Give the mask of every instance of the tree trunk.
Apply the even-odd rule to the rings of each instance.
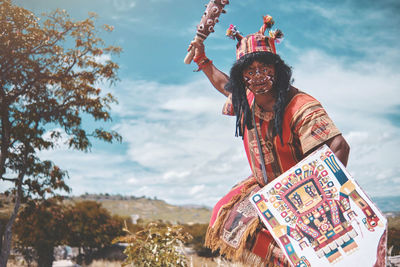
[[[34,249],[36,250],[38,257],[38,266],[43,267],[52,267],[52,264],[54,260],[54,245],[52,244],[45,244],[41,243],[43,244],[39,244],[39,246]]]
[[[0,93],[1,115],[1,138],[0,161],[0,176],[2,179],[6,169],[5,164],[9,154],[8,152],[10,143],[10,130],[11,128],[9,118],[9,107],[7,98],[5,93],[4,88],[1,87]],[[6,267],[11,248],[12,234],[12,228],[20,206],[20,200],[22,189],[22,184],[18,182],[22,182],[22,178],[21,180],[17,181],[17,188],[14,209],[5,227],[3,235],[1,237],[0,267]]]
[[[11,250],[12,232],[12,227],[15,221],[20,205],[20,194],[21,190],[19,187],[16,197],[13,213],[12,213],[10,218],[5,227],[5,229],[1,242],[2,240],[0,259],[0,267],[4,267],[7,266],[7,263],[9,255]]]
[[[26,169],[25,171],[25,166],[23,166],[23,170],[19,173],[17,182],[16,183],[17,188],[15,198],[15,202],[14,209],[10,217],[10,218],[5,227],[4,233],[1,241],[2,243],[0,257],[0,267],[6,267],[10,253],[11,249],[12,235],[12,228],[19,210],[22,194],[22,181],[25,175]],[[26,150],[24,154],[26,163],[27,154]]]

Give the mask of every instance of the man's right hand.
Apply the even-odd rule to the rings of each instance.
[[[197,58],[205,57],[205,47],[203,42],[197,40],[193,40],[190,44],[188,48],[188,52],[189,51],[193,48],[195,49],[194,59],[199,59]]]

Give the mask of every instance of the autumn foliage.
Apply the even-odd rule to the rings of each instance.
[[[78,247],[80,251],[80,261],[90,262],[92,253],[100,249],[111,245],[113,239],[123,234],[123,219],[117,216],[113,216],[97,202],[89,201],[78,202],[69,205],[65,205],[57,199],[53,198],[45,201],[30,201],[18,215],[15,225],[15,231],[17,238],[17,246],[20,251],[28,251],[27,248],[33,248],[35,253],[35,259],[40,267],[52,266],[53,258],[53,250],[55,246],[62,245],[67,245],[73,247]]]
[[[63,244],[64,237],[68,232],[67,226],[64,219],[65,215],[65,211],[63,207],[57,199],[51,199],[42,202],[32,201],[28,202],[24,209],[22,209],[17,218],[15,223],[14,230],[17,236],[17,245],[21,251],[30,251],[25,249],[29,247],[32,247],[37,256],[37,260],[38,266],[51,266],[53,261],[53,250],[55,246]]]
[[[67,208],[66,216],[68,235],[65,236],[66,244],[72,247],[78,247],[81,255],[88,263],[90,260],[90,255],[95,251],[111,244],[113,239],[123,234],[123,219],[118,216],[111,216],[109,212],[98,203],[94,201],[81,201],[83,202],[78,202]]]

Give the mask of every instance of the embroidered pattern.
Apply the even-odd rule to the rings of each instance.
[[[324,140],[329,136],[330,130],[329,126],[330,126],[328,121],[323,118],[318,119],[320,120],[316,120],[314,124],[311,129],[311,135],[314,139],[319,140]]]

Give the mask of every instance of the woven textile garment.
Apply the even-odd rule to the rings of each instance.
[[[268,180],[271,181],[296,164],[303,158],[305,154],[340,133],[319,102],[311,96],[296,89],[297,93],[292,97],[285,110],[283,122],[283,146],[278,136],[272,137],[274,112],[265,112],[256,105],[252,105],[255,96],[248,90],[247,94],[248,102],[254,109],[256,126],[251,130],[245,129],[243,140],[247,156],[252,172],[251,176],[233,187],[230,192],[215,205],[206,237],[206,245],[213,250],[218,250],[228,258],[241,261],[252,266],[288,266],[288,262],[280,249],[269,233],[261,224],[254,209],[248,199],[250,195],[256,192],[265,184],[262,173],[259,151],[255,134],[256,128],[259,134]],[[222,110],[224,115],[234,115],[230,95]]]

